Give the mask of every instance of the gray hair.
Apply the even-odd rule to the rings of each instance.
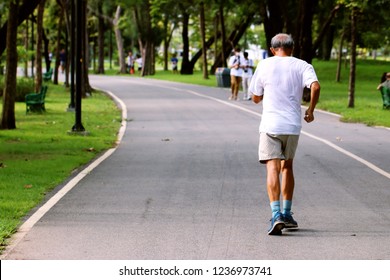
[[[275,49],[280,48],[293,49],[294,45],[294,42],[290,34],[280,33],[276,35],[271,39],[271,47]]]

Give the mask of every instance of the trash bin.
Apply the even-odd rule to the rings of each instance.
[[[215,73],[217,81],[217,86],[220,87],[230,87],[230,69],[228,68],[217,68]]]

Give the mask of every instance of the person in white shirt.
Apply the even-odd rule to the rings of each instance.
[[[253,71],[254,65],[253,60],[248,57],[248,52],[244,52],[243,67],[242,85],[244,93],[243,101],[244,100],[251,100],[251,95],[249,91],[249,86],[253,75]]]
[[[271,224],[268,231],[268,235],[281,235],[283,228],[298,228],[298,223],[293,219],[291,211],[294,187],[293,161],[301,129],[301,101],[304,87],[310,88],[311,98],[309,106],[305,113],[304,120],[309,123],[314,120],[314,110],[320,96],[320,86],[313,66],[302,60],[291,56],[294,44],[292,37],[287,34],[278,34],[271,39],[271,51],[274,56],[261,61],[257,67],[251,82],[249,90],[253,95],[253,102],[257,104],[263,100],[263,112],[259,130],[260,134],[259,147],[259,162],[266,164],[267,174],[267,189],[272,213]],[[280,195],[283,200],[283,212],[281,212]],[[281,172],[283,181],[278,178]]]
[[[238,95],[239,89],[241,84],[243,71],[241,62],[243,59],[241,56],[240,52],[240,48],[236,47],[234,50],[234,54],[230,57],[228,65],[230,69],[231,85],[231,95],[229,99],[230,100],[238,100]]]
[[[135,59],[134,59],[132,51],[129,51],[128,54],[127,61],[126,65],[127,63],[128,73],[133,74],[134,74],[134,63]]]
[[[138,54],[136,57],[137,57],[135,61],[137,63],[138,67],[138,71],[141,72],[143,64],[141,63],[143,63],[143,59],[142,59],[141,55]]]

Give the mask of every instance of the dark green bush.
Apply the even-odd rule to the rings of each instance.
[[[18,102],[24,102],[25,100],[25,96],[26,94],[34,92],[34,80],[30,78],[18,78],[17,80],[16,93],[15,101]],[[3,94],[4,88],[4,76],[0,76],[0,96],[4,95]]]

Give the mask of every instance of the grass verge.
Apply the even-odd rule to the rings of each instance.
[[[46,98],[46,114],[30,113],[26,116],[25,103],[16,103],[15,111],[17,130],[0,130],[0,250],[6,245],[7,239],[13,234],[23,218],[29,211],[41,202],[45,195],[71,175],[74,170],[89,162],[101,152],[114,146],[121,121],[121,114],[113,102],[101,92],[94,92],[92,96],[82,101],[82,119],[83,125],[88,133],[86,136],[72,134],[68,134],[75,122],[75,114],[66,111],[69,103],[69,93],[64,87],[49,83],[48,94]]]

